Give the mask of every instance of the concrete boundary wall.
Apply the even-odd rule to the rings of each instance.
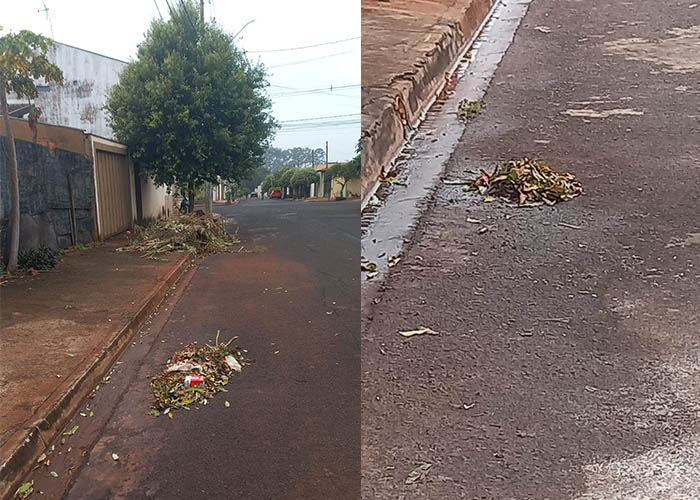
[[[62,249],[103,239],[133,226],[137,221],[144,222],[169,214],[164,187],[155,186],[150,179],[138,179],[139,187],[137,191],[133,162],[125,145],[73,128],[39,123],[31,128],[28,121],[20,119],[10,119],[17,152],[20,193],[20,250],[43,247]],[[4,126],[0,122],[0,260],[4,262],[9,251],[9,222],[11,207],[9,152]],[[119,158],[119,165],[128,169],[117,178],[112,176],[100,192],[97,188],[96,168],[100,168],[105,156]],[[99,207],[109,203],[113,214],[120,213],[121,219],[128,218],[128,224],[120,223],[118,231],[112,230],[108,234],[101,230]]]
[[[11,122],[17,152],[20,195],[20,250],[39,247],[66,248],[79,243],[85,244],[93,241],[94,220],[93,209],[95,196],[93,186],[93,164],[85,135],[81,130],[41,124],[32,129],[27,121],[12,118]],[[5,130],[0,125],[0,251],[5,259],[9,249],[9,223],[11,204],[9,154]]]

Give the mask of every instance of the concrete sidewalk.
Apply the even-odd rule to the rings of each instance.
[[[450,71],[460,54],[478,31],[496,0],[363,0],[362,5],[362,197],[366,197],[383,171],[406,139],[406,127],[414,127],[423,111],[446,81],[446,72]]]
[[[0,290],[0,402],[0,499],[11,493],[16,486],[15,482],[25,474],[56,433],[60,432],[76,407],[88,392],[94,388],[132,334],[157,305],[186,267],[188,260],[184,254],[169,254],[164,261],[148,260],[137,254],[114,251],[126,241],[118,237],[99,247],[66,253],[57,269],[34,276],[9,280]]]

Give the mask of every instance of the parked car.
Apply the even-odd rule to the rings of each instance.
[[[271,191],[270,198],[282,198],[282,192],[278,190]]]
[[[250,198],[257,198],[258,196],[257,192],[251,192],[250,194]]]

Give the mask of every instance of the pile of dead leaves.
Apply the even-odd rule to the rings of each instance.
[[[243,356],[241,350],[231,344],[235,338],[223,343],[218,343],[218,332],[215,346],[206,345],[201,348],[192,343],[176,353],[167,363],[167,367],[151,379],[151,385],[155,398],[153,406],[153,414],[158,417],[161,413],[168,414],[172,418],[170,409],[181,408],[190,409],[190,405],[206,405],[208,401],[217,392],[227,392],[225,388],[232,376],[240,371],[247,361]],[[185,387],[185,380],[188,375],[203,375],[204,382],[201,386]]]
[[[499,197],[511,202],[515,202],[520,206],[538,206],[543,204],[552,205],[558,202],[570,200],[583,193],[582,186],[571,173],[559,173],[552,170],[546,162],[524,158],[523,159],[507,161],[496,167],[493,173],[489,174],[483,171],[479,177],[472,182],[473,187],[486,197],[492,199]]]
[[[146,227],[137,226],[129,238],[129,244],[118,249],[118,251],[135,251],[143,253],[146,257],[152,257],[158,254],[174,251],[186,251],[196,255],[204,255],[229,251],[233,243],[240,241],[227,232],[224,222],[207,215],[188,214],[167,219],[158,220]]]

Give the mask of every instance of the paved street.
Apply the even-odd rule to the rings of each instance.
[[[661,4],[653,0],[565,2],[534,0],[486,91],[486,111],[467,125],[456,147],[443,155],[448,179],[471,178],[502,160],[530,156],[549,161],[555,169],[572,172],[581,180],[586,195],[554,207],[519,209],[488,202],[458,186],[440,183],[428,200],[399,265],[390,269],[387,280],[363,314],[364,329],[362,347],[363,499],[681,499],[700,498],[699,342],[700,302],[698,195],[700,188],[699,109],[700,9],[692,0]],[[441,334],[402,338],[397,332],[426,326]],[[443,141],[440,130],[423,142]],[[421,166],[438,157],[417,156]],[[458,106],[454,99],[444,105],[451,112]],[[410,474],[424,463],[423,476]]]
[[[29,476],[46,499],[209,499],[357,499],[360,493],[359,334],[359,202],[306,203],[282,200],[253,200],[214,208],[228,218],[230,229],[241,237],[242,252],[209,257],[186,276],[121,356],[108,379],[86,402],[69,426],[80,425],[79,431],[56,442],[49,467],[43,466]],[[152,399],[148,383],[174,351],[191,342],[212,343],[218,329],[224,341],[234,336],[253,362],[229,382],[226,393],[219,393],[200,409],[174,411],[173,419],[149,416]]]

